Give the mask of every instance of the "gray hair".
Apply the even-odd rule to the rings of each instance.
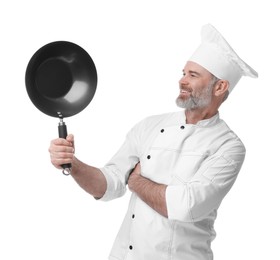
[[[210,83],[210,85],[211,83],[213,88],[214,86],[220,79],[214,75],[212,73],[212,78]],[[229,91],[227,90],[224,97],[223,102],[227,99],[229,95]]]

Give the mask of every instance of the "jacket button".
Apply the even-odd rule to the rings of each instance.
[[[159,132],[163,133],[164,131],[164,129],[160,129],[162,130]]]
[[[186,127],[184,126],[179,127],[182,129],[183,129]]]
[[[149,155],[148,154],[147,159],[151,159],[151,156]]]
[[[132,250],[133,248],[132,244],[131,246],[130,244],[129,249]]]
[[[136,218],[135,217],[135,214],[132,214],[132,219]]]

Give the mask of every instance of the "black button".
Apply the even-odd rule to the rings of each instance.
[[[133,248],[132,244],[131,246],[130,244],[129,249],[132,250]]]
[[[179,127],[182,129],[183,129],[186,127],[184,126]]]
[[[151,156],[149,155],[148,154],[147,159],[151,159]]]
[[[162,130],[159,132],[163,133],[164,131],[164,129],[160,129]]]
[[[134,219],[135,218],[135,214],[132,214],[132,218]]]

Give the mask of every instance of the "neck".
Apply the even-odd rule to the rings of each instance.
[[[211,118],[212,117],[216,114],[217,114],[218,110],[218,109],[211,110],[207,109],[194,109],[196,110],[185,111],[186,119],[186,123],[189,124],[197,124],[199,121]]]

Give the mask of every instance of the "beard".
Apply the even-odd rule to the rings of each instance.
[[[190,96],[186,98],[180,97],[180,96],[176,99],[176,103],[178,107],[183,108],[187,111],[195,110],[198,109],[202,109],[206,107],[211,103],[212,99],[212,90],[214,85],[213,82],[210,82],[207,87],[202,89],[202,90],[197,92],[193,94],[193,92],[190,92]],[[180,89],[182,88],[181,86]]]

